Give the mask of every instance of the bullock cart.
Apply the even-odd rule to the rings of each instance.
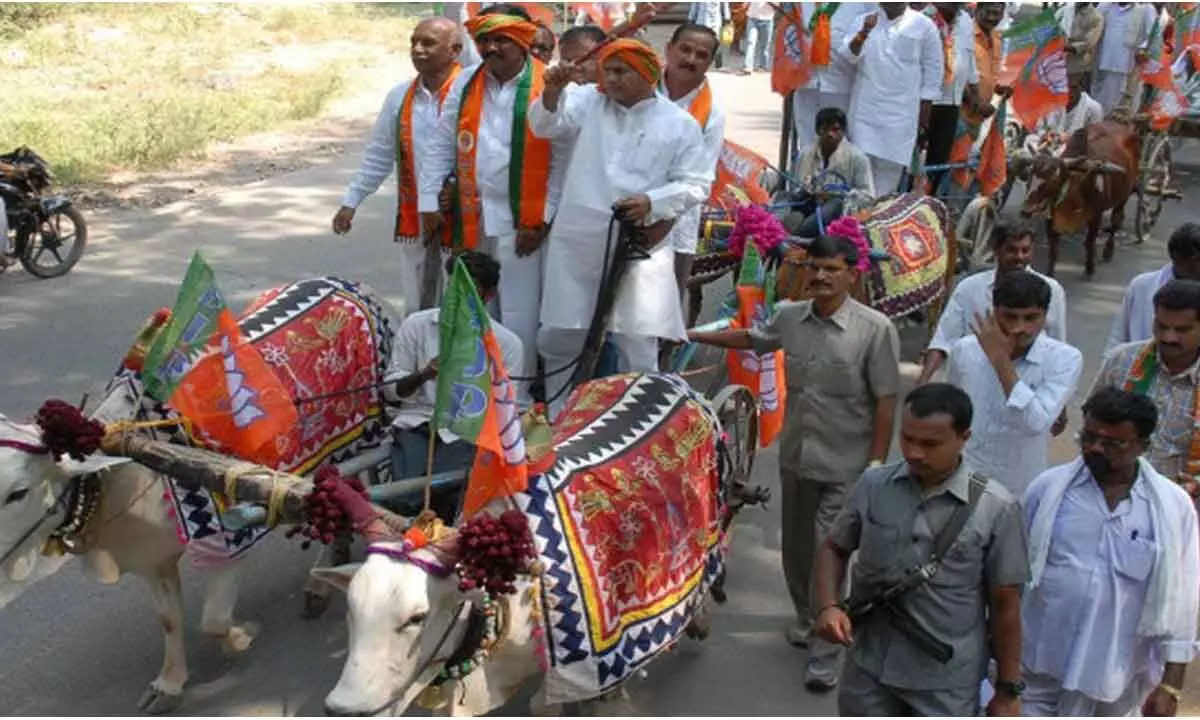
[[[1135,218],[1135,231],[1138,242],[1142,242],[1147,238],[1159,219],[1166,200],[1182,200],[1182,193],[1173,183],[1176,177],[1172,156],[1172,148],[1176,141],[1182,139],[1200,139],[1200,111],[1189,111],[1188,113],[1173,120],[1167,128],[1155,130],[1151,128],[1148,116],[1138,115],[1134,120],[1142,136],[1142,150],[1138,186],[1138,202]],[[1196,92],[1197,98],[1200,101],[1200,92]]]

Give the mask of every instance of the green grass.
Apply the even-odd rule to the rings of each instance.
[[[275,6],[239,5],[45,5],[32,7],[0,6],[0,77],[4,78],[5,109],[0,114],[0,152],[22,144],[32,147],[51,162],[60,181],[69,184],[94,182],[122,169],[152,169],[201,152],[214,141],[225,141],[315,115],[353,82],[355,75],[385,54],[405,51],[417,6],[355,4]]]

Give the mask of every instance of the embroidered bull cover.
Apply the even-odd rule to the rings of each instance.
[[[543,605],[548,664],[546,690],[550,703],[587,700],[616,686],[679,638],[725,559],[721,522],[726,500],[718,459],[721,427],[707,402],[678,377],[665,375],[618,375],[586,383],[575,391],[555,427],[557,462],[548,472],[531,480],[527,495],[520,496],[547,571],[543,578]]]
[[[925,307],[945,293],[945,278],[948,262],[946,231],[950,226],[946,207],[939,200],[914,194],[906,194],[877,204],[860,214],[858,218],[872,247],[890,253],[891,260],[873,264],[865,277],[869,304],[891,318],[900,318]]]
[[[294,399],[301,420],[290,433],[277,437],[281,460],[276,469],[299,474],[309,473],[324,461],[341,462],[381,442],[386,436],[383,398],[377,389],[322,399],[318,398],[347,389],[371,386],[383,379],[389,361],[396,321],[387,305],[369,287],[332,277],[318,277],[269,290],[254,300],[238,320],[243,335],[256,347]],[[209,565],[235,558],[265,536],[267,529],[227,530],[221,520],[222,501],[205,490],[189,491],[167,479],[167,495],[173,502],[180,540],[188,544],[188,554],[196,564]],[[163,405],[146,408],[152,416],[164,417],[174,414]]]

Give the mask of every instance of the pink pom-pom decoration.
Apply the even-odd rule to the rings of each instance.
[[[787,232],[780,221],[765,208],[755,205],[744,205],[735,210],[735,224],[727,242],[728,251],[738,257],[743,255],[747,239],[751,238],[760,254],[764,255],[784,242]]]
[[[853,217],[845,216],[829,224],[826,228],[826,235],[845,238],[851,240],[858,249],[858,255],[857,270],[866,272],[870,267],[870,257],[871,247],[864,234],[861,224]]]

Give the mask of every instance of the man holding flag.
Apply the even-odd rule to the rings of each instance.
[[[537,366],[536,342],[543,277],[543,246],[558,205],[563,175],[569,155],[569,146],[535,137],[529,130],[529,111],[535,106],[544,86],[544,65],[529,53],[538,29],[523,8],[508,4],[490,6],[466,23],[484,60],[477,70],[460,74],[446,98],[441,121],[429,140],[428,169],[420,178],[421,208],[435,208],[445,181],[453,206],[452,232],[454,247],[486,251],[498,259],[503,271],[498,295],[499,319],[521,338],[526,358],[514,371],[525,376],[533,376]],[[422,213],[427,233],[440,230],[443,218],[440,212]]]
[[[796,135],[796,149],[805,148],[817,142],[814,130],[817,112],[823,108],[834,107],[849,112],[851,90],[854,82],[855,72],[854,66],[837,52],[847,37],[851,36],[857,28],[855,21],[865,13],[875,10],[875,3],[819,3],[805,2],[791,4],[799,7],[805,32],[811,35],[809,57],[804,59],[810,63],[811,79],[793,93],[793,130]],[[786,53],[776,52],[772,62],[779,63],[787,61]],[[775,32],[790,32],[787,24],[779,24]]]
[[[442,339],[440,333],[441,312],[437,307],[420,311],[407,317],[396,332],[390,365],[385,378],[384,396],[391,403],[399,405],[393,421],[392,474],[395,479],[423,476],[427,471],[428,447],[432,437],[435,444],[432,472],[441,472],[469,466],[474,453],[469,441],[462,441],[446,422],[432,427],[437,400],[435,380],[440,382],[439,367]],[[458,266],[462,267],[473,291],[484,304],[496,294],[501,271],[498,261],[479,251],[467,251],[445,263],[447,274],[453,276]],[[523,359],[523,347],[519,338],[503,325],[494,322],[489,324],[505,367],[518,366]]]
[[[850,289],[857,280],[858,247],[848,238],[821,236],[808,247],[813,300],[779,304],[774,315],[764,328],[690,333],[690,340],[736,350],[752,350],[760,355],[783,350],[788,368],[786,415],[780,439],[780,472],[783,534],[782,554],[785,576],[797,615],[795,625],[787,629],[786,637],[793,645],[810,647],[805,681],[808,688],[818,691],[833,689],[839,677],[842,653],[839,647],[810,635],[815,615],[821,609],[812,602],[813,562],[861,472],[886,460],[891,442],[899,383],[899,341],[896,329],[887,316],[850,298]]]

